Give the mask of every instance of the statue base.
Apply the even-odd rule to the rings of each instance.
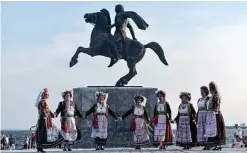
[[[146,97],[147,99],[146,109],[150,118],[153,117],[153,113],[154,107],[157,101],[155,91],[157,91],[157,88],[137,87],[128,87],[102,86],[88,86],[90,87],[74,88],[73,91],[73,98],[77,105],[79,111],[84,115],[86,111],[88,111],[96,102],[95,92],[100,91],[109,93],[107,103],[116,114],[118,116],[122,115],[131,108],[134,104],[134,95],[140,94]],[[133,138],[133,134],[130,130],[131,115],[124,120],[125,121],[121,121],[115,122],[112,116],[108,116],[108,134],[107,147],[133,147],[134,145]],[[77,144],[73,147],[78,148],[76,147],[90,148],[94,147],[94,140],[91,136],[91,121],[92,115],[89,115],[88,120],[77,119],[77,124],[81,131],[81,135],[82,143]],[[150,137],[151,141],[153,139]]]

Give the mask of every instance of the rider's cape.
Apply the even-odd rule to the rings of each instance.
[[[145,20],[136,13],[132,11],[124,11],[126,12],[121,12],[120,15],[122,15],[127,18],[131,18],[135,23],[139,29],[143,30],[147,30],[145,29],[149,26],[145,21]]]

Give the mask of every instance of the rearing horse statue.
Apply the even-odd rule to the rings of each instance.
[[[94,27],[91,34],[90,44],[90,48],[86,48],[79,46],[77,50],[71,59],[70,63],[70,67],[74,66],[78,61],[78,57],[80,53],[84,53],[89,55],[93,57],[96,56],[104,56],[110,58],[114,58],[111,52],[112,47],[113,46],[109,44],[113,37],[110,27],[111,25],[111,21],[109,12],[105,9],[104,9],[99,12],[92,13],[88,13],[84,15],[85,21],[88,23],[94,24]],[[162,47],[156,42],[151,42],[145,45],[144,45],[138,41],[127,38],[125,41],[125,50],[124,52],[120,52],[122,57],[121,59],[124,59],[127,63],[127,65],[129,69],[129,73],[122,77],[116,82],[115,86],[121,87],[122,86],[127,85],[130,80],[136,75],[137,75],[136,64],[144,57],[146,50],[146,48],[149,48],[153,50],[158,56],[160,60],[164,65],[168,65]]]

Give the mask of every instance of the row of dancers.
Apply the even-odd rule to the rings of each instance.
[[[166,100],[166,94],[164,91],[160,90],[156,93],[158,101],[154,108],[154,115],[152,119],[149,119],[149,116],[145,108],[146,106],[147,98],[142,95],[136,95],[134,98],[135,104],[124,114],[118,117],[116,114],[107,103],[108,93],[100,92],[95,93],[97,101],[83,116],[78,109],[75,102],[71,100],[72,98],[72,91],[66,91],[61,94],[65,100],[59,103],[55,112],[53,114],[49,109],[47,101],[49,95],[47,87],[41,91],[36,102],[36,105],[39,111],[39,118],[36,132],[37,150],[39,152],[44,152],[43,148],[48,148],[56,146],[64,142],[64,151],[72,151],[71,147],[72,143],[80,138],[80,132],[75,123],[75,116],[85,119],[92,113],[92,126],[91,137],[94,138],[96,150],[103,150],[107,142],[108,132],[108,118],[110,114],[116,121],[121,121],[132,114],[130,128],[133,133],[134,139],[135,149],[141,149],[142,146],[146,146],[150,144],[150,133],[148,129],[150,123],[154,126],[153,139],[154,144],[159,146],[159,149],[166,149],[166,146],[173,145],[173,134],[171,126],[171,123],[176,122],[177,127],[176,136],[176,145],[184,148],[182,149],[190,149],[196,146],[204,146],[203,150],[221,150],[221,145],[225,145],[226,141],[225,125],[223,117],[220,110],[221,101],[217,87],[215,83],[211,82],[208,87],[204,86],[200,88],[202,97],[197,102],[198,110],[197,113],[191,101],[191,93],[187,92],[181,92],[179,96],[181,100],[178,110],[178,113],[174,120],[172,120],[170,104]],[[58,132],[52,122],[52,118],[56,117],[60,114],[61,118],[61,131]]]

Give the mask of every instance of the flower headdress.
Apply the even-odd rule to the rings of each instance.
[[[141,100],[141,104],[140,105],[144,107],[146,106],[147,98],[141,95],[136,95],[134,98],[135,103],[140,99]]]
[[[105,93],[101,91],[95,93],[95,97],[96,97],[98,103],[98,99],[100,96],[104,96],[105,99],[104,102],[105,107],[107,102],[108,97],[108,93]]]

